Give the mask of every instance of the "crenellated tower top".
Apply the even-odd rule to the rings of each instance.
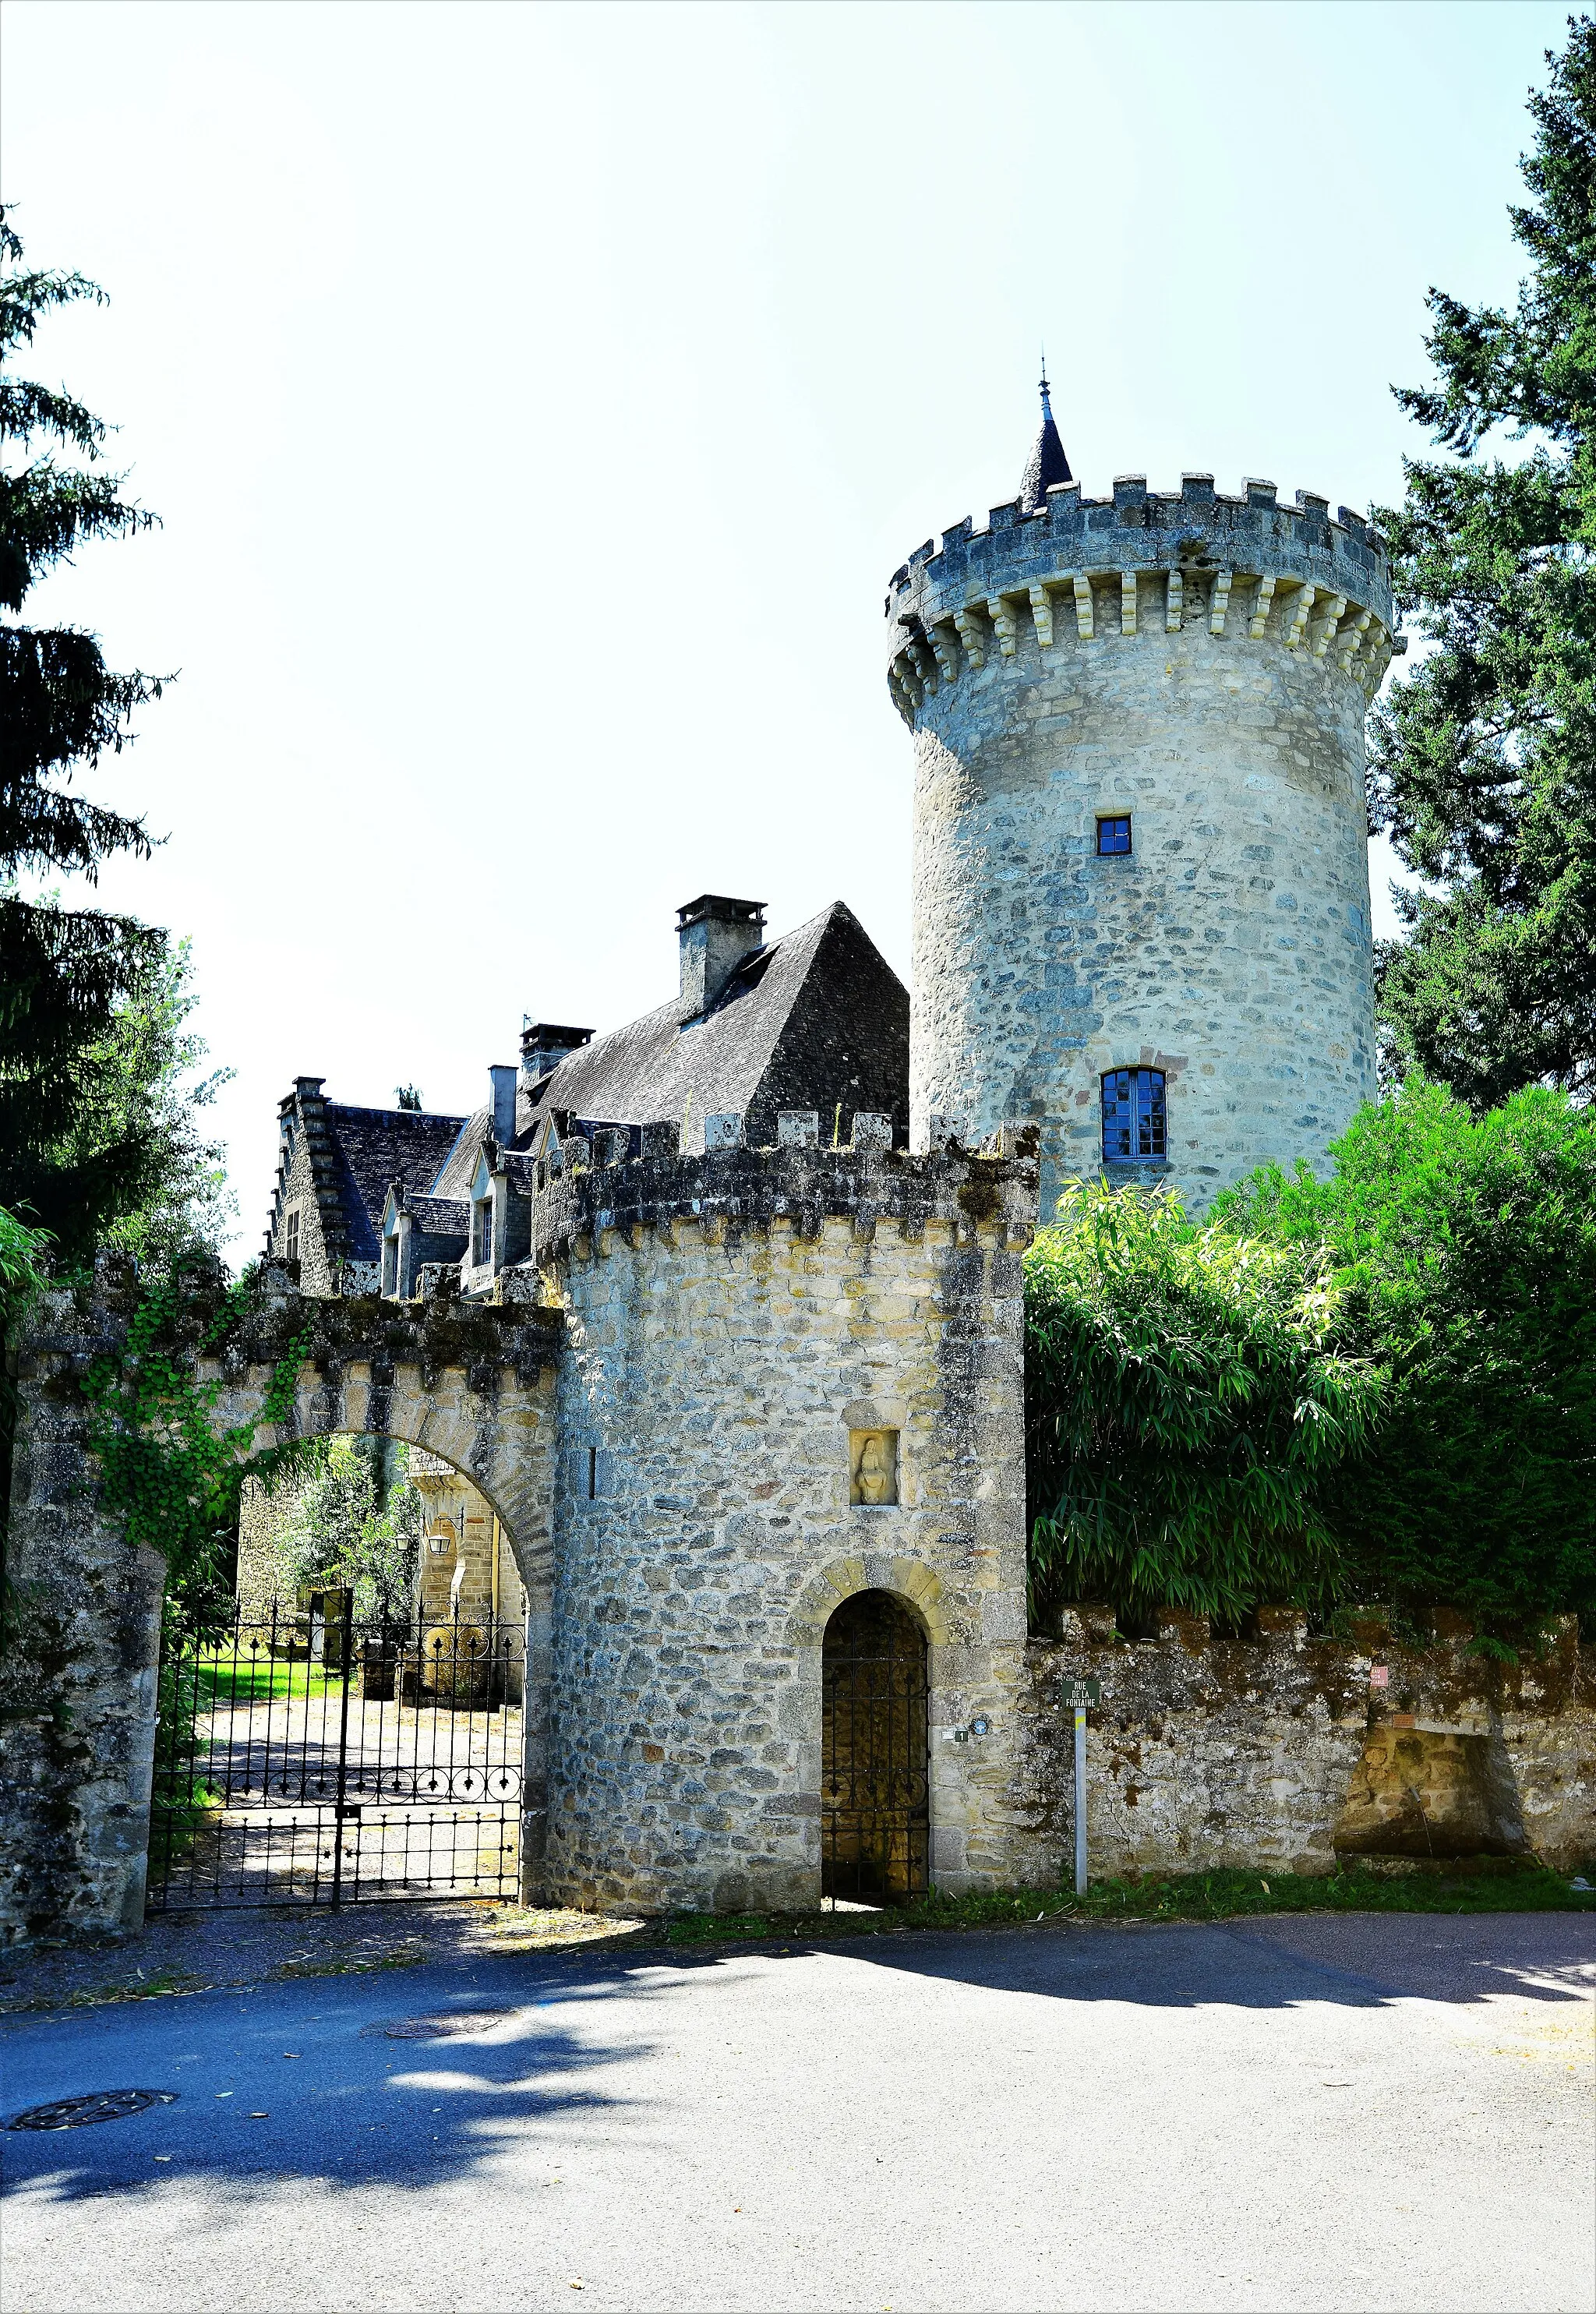
[[[927,695],[998,658],[1014,656],[1027,627],[1045,651],[1068,635],[1086,643],[1153,627],[1174,632],[1199,623],[1213,635],[1273,640],[1328,663],[1373,696],[1391,657],[1406,647],[1394,634],[1389,563],[1385,543],[1362,516],[1306,490],[1282,506],[1273,482],[1248,479],[1237,497],[1216,492],[1211,473],[1185,473],[1178,494],[1149,491],[1145,475],[1117,476],[1110,499],[1087,499],[1074,479],[1052,483],[1028,509],[1029,465],[1019,499],[992,509],[983,530],[966,518],[920,546],[893,576],[886,603],[891,694],[912,726]],[[1049,412],[1030,464],[1037,465],[1052,427]]]

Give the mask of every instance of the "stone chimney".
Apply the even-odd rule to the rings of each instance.
[[[680,954],[680,992],[690,1018],[705,1011],[717,1000],[733,970],[745,958],[763,946],[765,904],[705,894],[679,908],[677,923]]]
[[[492,1129],[495,1140],[504,1148],[514,1141],[516,1129],[516,1069],[505,1064],[490,1065]]]
[[[523,1083],[530,1086],[547,1075],[565,1056],[589,1043],[595,1032],[590,1029],[533,1021],[525,1015],[522,1029],[520,1069]]]

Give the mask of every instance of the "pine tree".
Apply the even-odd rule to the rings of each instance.
[[[1596,401],[1596,21],[1572,19],[1566,49],[1548,56],[1549,85],[1530,96],[1535,149],[1521,162],[1530,203],[1511,209],[1513,234],[1531,260],[1513,311],[1468,306],[1436,288],[1429,296],[1435,387],[1398,391],[1398,400],[1453,457],[1445,463],[1406,462],[1406,502],[1380,518],[1392,541],[1400,602],[1433,648],[1375,715],[1371,773],[1371,826],[1389,830],[1398,856],[1430,887],[1398,898],[1408,937],[1383,947],[1378,969],[1386,1068],[1397,1075],[1415,1064],[1481,1110],[1529,1083],[1548,1082],[1585,1097],[1596,1091],[1596,515],[1592,408]],[[1482,444],[1499,428],[1528,448],[1512,457],[1481,455]]]
[[[147,855],[152,844],[143,822],[73,791],[74,775],[128,744],[133,711],[162,691],[161,680],[109,669],[95,635],[72,626],[45,629],[0,622],[0,712],[6,748],[0,772],[0,1205],[48,1229],[65,1253],[86,1251],[104,1225],[136,1210],[162,1160],[160,1135],[148,1116],[129,1108],[123,1131],[108,1135],[94,1126],[106,1090],[106,1045],[118,1006],[136,1001],[167,953],[164,933],[123,916],[22,896],[17,877],[55,870],[94,879],[102,861],[119,852]],[[126,477],[100,470],[108,428],[71,394],[14,376],[10,367],[51,311],[104,294],[79,274],[26,269],[21,240],[0,208],[0,607],[14,615],[37,581],[87,542],[132,535],[156,519],[122,496]]]

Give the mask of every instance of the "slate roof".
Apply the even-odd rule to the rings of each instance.
[[[1051,410],[1047,381],[1045,373],[1040,384],[1042,421],[1022,475],[1018,499],[1021,514],[1033,514],[1045,508],[1047,488],[1073,479]]]
[[[416,1229],[430,1236],[459,1237],[463,1241],[469,1236],[471,1206],[467,1202],[406,1195],[406,1207]]]
[[[531,1091],[518,1090],[516,1144],[525,1150],[545,1115],[574,1114],[580,1125],[682,1122],[686,1112],[700,1129],[709,1113],[741,1114],[749,1146],[773,1145],[780,1109],[819,1109],[824,1138],[831,1139],[839,1102],[845,1141],[856,1109],[891,1115],[897,1142],[907,1140],[909,1006],[908,993],[846,905],[837,901],[802,926],[763,947],[737,966],[710,1011],[696,1018],[681,997],[571,1053]],[[491,1110],[486,1105],[465,1122],[430,1188],[435,1197],[467,1197],[479,1146],[491,1133]]]
[[[348,1234],[347,1253],[355,1260],[375,1260],[379,1256],[381,1223],[390,1184],[397,1179],[413,1197],[426,1192],[459,1135],[461,1118],[417,1111],[357,1108],[327,1100],[324,1112],[334,1154],[336,1185]]]

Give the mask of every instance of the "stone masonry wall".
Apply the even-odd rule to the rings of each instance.
[[[1371,924],[1362,778],[1369,643],[1390,612],[1382,564],[1359,541],[1327,524],[1325,551],[1218,527],[1211,485],[1206,501],[1172,502],[1160,531],[1144,506],[1073,508],[1006,532],[948,543],[943,553],[911,566],[888,602],[895,674],[918,631],[924,679],[897,692],[916,734],[911,1143],[922,1147],[939,1114],[979,1135],[1007,1116],[1043,1120],[1043,1219],[1064,1178],[1101,1172],[1100,1078],[1107,1070],[1150,1064],[1167,1073],[1169,1135],[1167,1163],[1137,1171],[1177,1182],[1195,1209],[1258,1161],[1316,1161],[1374,1085]],[[1129,814],[1133,826],[1130,856],[1097,856],[1096,817]],[[1290,524],[1293,517],[1248,507],[1257,523]]]
[[[1100,1679],[1102,1706],[1088,1714],[1089,1862],[1094,1877],[1224,1868],[1329,1872],[1339,1855],[1423,1858],[1530,1852],[1563,1868],[1596,1858],[1596,1651],[1579,1649],[1574,1618],[1566,1618],[1544,1655],[1506,1666],[1468,1656],[1459,1641],[1419,1652],[1395,1648],[1377,1622],[1347,1643],[1308,1640],[1304,1619],[1287,1610],[1264,1615],[1265,1635],[1251,1642],[1212,1643],[1201,1619],[1166,1615],[1158,1642],[1107,1642],[1107,1612],[1065,1615],[1066,1638],[1028,1646],[1020,1796],[1048,1852],[1073,1842],[1072,1716],[1059,1700],[1067,1676]]]
[[[537,1208],[536,1233],[566,1300],[569,1341],[560,1376],[560,1463],[555,1495],[554,1763],[551,1782],[546,1892],[563,1902],[656,1909],[814,1905],[820,1894],[821,1642],[827,1618],[846,1596],[876,1586],[904,1599],[930,1639],[932,1877],[953,1889],[1027,1877],[1046,1845],[1023,1834],[1012,1800],[1025,1625],[1020,1255],[1035,1219],[1035,1164],[999,1159],[786,1150],[646,1161],[580,1175]],[[874,1507],[850,1504],[850,1431],[898,1430],[901,1501]],[[977,1717],[989,1722],[984,1740],[952,1742]]]
[[[240,1612],[246,1621],[269,1620],[275,1612],[292,1616],[297,1608],[299,1586],[295,1566],[287,1542],[288,1528],[311,1479],[287,1472],[270,1492],[258,1478],[244,1479],[240,1502],[235,1590]]]

